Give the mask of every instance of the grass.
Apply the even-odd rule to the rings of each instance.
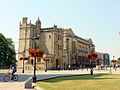
[[[120,75],[87,75],[83,76],[79,76],[67,77],[63,77],[49,80],[41,81],[43,82],[38,82],[37,85],[38,86],[44,89],[45,90],[120,90],[119,88],[120,84]]]

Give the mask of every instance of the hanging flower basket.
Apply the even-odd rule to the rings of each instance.
[[[49,61],[51,59],[48,58],[46,58],[42,60],[46,61]]]
[[[92,57],[95,58],[99,57],[98,56],[97,53],[93,52],[95,53],[92,53]]]
[[[31,55],[31,57],[35,57],[35,50],[33,49],[29,49],[28,53],[29,51],[29,55]]]
[[[116,62],[116,60],[111,60],[111,62]]]
[[[86,54],[87,59],[93,58],[97,58],[98,57],[97,53],[93,52],[95,53],[90,53]]]
[[[43,57],[44,51],[39,49],[35,50],[33,49],[29,49],[29,51],[28,51],[32,58],[33,57]]]
[[[23,60],[28,60],[28,57],[23,57]]]
[[[86,54],[87,59],[93,58],[92,57],[92,56],[89,52],[88,54]]]
[[[21,57],[20,60],[28,60],[30,58],[26,57]]]
[[[23,60],[23,57],[21,57],[20,60]]]
[[[96,63],[96,60],[92,60],[93,63]]]

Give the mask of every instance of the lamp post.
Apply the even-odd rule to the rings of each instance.
[[[112,63],[111,65],[110,63],[110,75],[112,73],[111,70]],[[115,62],[114,59],[115,56],[113,56],[113,60],[111,60],[111,62]]]
[[[90,65],[91,69],[90,74],[93,75],[93,65],[92,61],[95,57],[96,59],[98,55],[95,53],[94,54],[93,47],[91,52],[91,47],[95,46],[93,44],[89,44],[89,53],[90,53],[89,57],[90,61]]]
[[[47,63],[49,60],[49,58],[47,58],[45,59],[46,65],[45,72],[47,72]]]
[[[93,75],[93,71],[92,60],[90,60],[91,68],[91,72],[90,70],[91,75]]]
[[[69,47],[68,49],[69,38],[65,39],[67,40],[67,49],[68,61],[68,67],[69,65]],[[70,68],[69,67],[69,69],[70,69]]]
[[[47,72],[47,59],[46,62],[46,67],[45,72]]]
[[[92,63],[92,59],[90,57],[90,67],[91,69],[90,74],[93,75],[93,70]],[[92,53],[91,50],[92,45],[90,43],[89,48],[89,52]]]
[[[34,64],[34,72],[33,81],[35,84],[36,80],[36,57],[35,55]],[[33,38],[33,40],[38,40],[39,38],[39,36],[38,38],[36,34]],[[35,51],[36,49],[36,42],[35,44]]]
[[[46,60],[45,58],[46,65],[45,72],[47,72],[47,63],[48,59],[47,61],[48,57],[47,59],[48,55],[48,52],[46,55]]]
[[[24,59],[23,62],[23,68],[22,73],[24,73]],[[23,58],[25,55],[25,48],[22,54],[23,54]]]

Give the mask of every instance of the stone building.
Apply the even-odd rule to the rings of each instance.
[[[110,55],[108,53],[104,53],[103,56],[103,61],[104,65],[105,65],[109,66],[110,64]]]
[[[50,60],[47,65],[47,68],[50,69],[57,69],[57,66],[60,65],[60,68],[63,69],[67,69],[68,65],[72,65],[70,66],[77,64],[84,66],[88,64],[89,63],[86,59],[85,55],[90,52],[94,52],[95,51],[95,47],[91,39],[84,39],[80,37],[75,35],[71,28],[63,29],[65,28],[58,28],[57,25],[52,26],[54,27],[46,28],[41,28],[41,22],[38,18],[35,24],[32,24],[30,20],[29,24],[27,21],[27,17],[24,17],[22,21],[22,25],[20,22],[19,33],[19,41],[18,58],[18,68],[22,68],[23,65],[21,59],[20,61],[20,57],[26,56],[29,57],[29,60],[26,60],[25,63],[25,69],[33,69],[34,59],[32,56],[31,58],[28,52],[29,49],[34,49],[36,45],[37,50],[38,49],[42,49],[45,53],[43,58],[37,58],[37,69],[43,69],[45,68],[45,64],[43,60],[44,57],[46,57],[50,59]],[[39,38],[38,40],[34,40],[33,38],[36,34]],[[24,51],[24,56],[23,54]]]
[[[107,66],[105,65],[109,66],[110,64],[110,55],[107,53],[95,52],[98,54],[97,63],[98,65]]]

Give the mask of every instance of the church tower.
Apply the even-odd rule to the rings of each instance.
[[[31,23],[31,19],[29,23],[26,22],[28,21],[27,17],[24,17],[22,20],[22,25],[20,22],[19,31],[19,42],[18,57],[18,66],[21,66],[22,68],[22,60],[20,60],[21,57],[26,56],[28,57],[29,56],[28,52],[29,48],[32,48],[33,46],[32,42],[33,44],[32,39],[33,35],[36,34],[36,26],[32,24]]]

